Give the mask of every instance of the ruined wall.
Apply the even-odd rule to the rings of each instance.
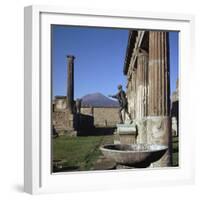
[[[66,109],[67,105],[66,104],[66,97],[62,96],[64,97],[56,97],[53,101],[53,106],[54,104],[53,110],[56,111],[61,111],[65,109]]]
[[[74,130],[75,116],[69,112],[70,111],[66,109],[64,110],[56,111],[52,112],[52,123],[54,127],[57,131],[61,131],[65,130],[72,131]]]
[[[117,123],[119,123],[118,108],[105,108],[96,107],[92,108],[81,108],[81,113],[87,115],[89,115],[94,117],[94,126],[108,127],[112,127],[116,126]]]
[[[95,110],[91,107],[83,107],[85,108],[81,108],[81,114],[92,116],[93,116],[93,110]]]
[[[80,122],[84,124],[81,125],[82,129],[84,127],[90,127],[92,128],[93,126],[100,127],[115,127],[118,122],[119,124],[118,108],[99,108],[84,107],[86,108],[81,108]],[[52,122],[54,126],[57,131],[61,131],[65,130],[69,131],[73,128],[70,127],[74,127],[74,123],[76,122],[76,115],[72,115],[67,109],[60,110],[62,109],[55,109],[52,113]]]

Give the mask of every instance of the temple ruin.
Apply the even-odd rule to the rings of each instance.
[[[132,143],[152,145],[151,144],[163,145],[167,146],[167,151],[161,159],[151,164],[152,167],[166,167],[172,165],[172,132],[176,137],[178,134],[178,81],[176,90],[173,94],[170,102],[170,81],[169,50],[169,43],[168,32],[164,31],[156,31],[130,30],[129,35],[125,59],[123,73],[127,77],[126,94],[128,101],[128,109],[133,120],[133,124],[119,124],[118,108],[104,108],[82,107],[77,110],[74,106],[79,104],[74,99],[74,62],[75,58],[72,54],[67,56],[67,96],[56,96],[53,102],[53,114],[52,121],[56,131],[67,131],[71,135],[77,135],[77,130],[84,129],[83,125],[93,129],[93,126],[110,127],[114,127],[118,129],[122,128],[123,130],[127,129],[128,133],[122,134],[124,139],[120,141],[120,134],[114,133],[114,142],[120,143],[124,140],[127,144],[127,139]],[[124,121],[126,121],[127,116],[124,115]],[[130,134],[130,130],[135,130]]]
[[[171,130],[170,103],[169,57],[168,32],[160,31],[139,31],[133,30],[129,32],[129,36],[124,67],[123,71],[127,78],[127,96],[129,104],[129,110],[138,127],[138,132],[137,143],[158,144],[162,144],[168,146],[168,151],[161,159],[153,164],[154,167],[158,166],[171,166],[171,161],[172,157],[171,150],[172,139]]]

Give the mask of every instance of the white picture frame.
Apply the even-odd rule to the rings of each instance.
[[[24,167],[24,191],[32,194],[45,193],[100,190],[101,189],[114,189],[164,185],[181,184],[194,183],[194,138],[195,130],[191,132],[192,112],[191,114],[192,99],[190,99],[188,93],[192,88],[192,82],[188,82],[193,77],[191,68],[194,68],[193,56],[194,38],[194,17],[190,15],[163,13],[140,12],[130,11],[92,10],[59,7],[53,6],[30,6],[25,8],[25,44],[24,49],[25,59],[24,63],[25,67],[25,102],[24,155],[25,160]],[[50,24],[59,24],[89,26],[132,28],[144,29],[167,30],[175,30],[180,31],[179,43],[180,89],[180,119],[179,158],[180,167],[156,169],[150,169],[106,171],[74,172],[51,174],[51,131],[50,127],[51,113],[50,107],[51,103],[51,75]]]

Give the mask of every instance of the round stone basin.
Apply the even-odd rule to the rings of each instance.
[[[112,159],[118,164],[130,166],[135,167],[148,167],[151,163],[156,161],[160,159],[165,153],[167,149],[167,146],[163,145],[153,144],[130,144],[132,145],[126,144],[109,144],[101,147],[100,148],[105,157]]]

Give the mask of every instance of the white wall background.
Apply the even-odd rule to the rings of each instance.
[[[0,112],[0,129],[1,133],[0,140],[0,185],[0,199],[42,199],[46,200],[61,199],[133,199],[160,199],[164,200],[175,199],[199,199],[200,195],[200,158],[199,154],[200,150],[200,132],[198,133],[199,116],[200,108],[199,104],[200,100],[200,79],[198,75],[200,64],[198,60],[200,50],[199,46],[200,42],[200,7],[197,0],[167,0],[163,1],[159,0],[83,0],[59,0],[55,1],[51,0],[5,0],[1,1],[0,12],[0,23],[1,27],[0,34],[0,95],[1,93],[0,102],[1,107]],[[196,57],[196,77],[192,80],[195,88],[189,93],[194,100],[194,118],[192,122],[187,122],[196,127],[196,140],[196,181],[195,185],[187,186],[154,187],[150,188],[139,188],[130,190],[112,191],[105,191],[85,193],[47,195],[33,196],[23,193],[23,10],[24,6],[32,4],[63,5],[72,7],[118,9],[126,10],[170,12],[179,13],[187,13],[196,15],[196,47],[195,51]]]

